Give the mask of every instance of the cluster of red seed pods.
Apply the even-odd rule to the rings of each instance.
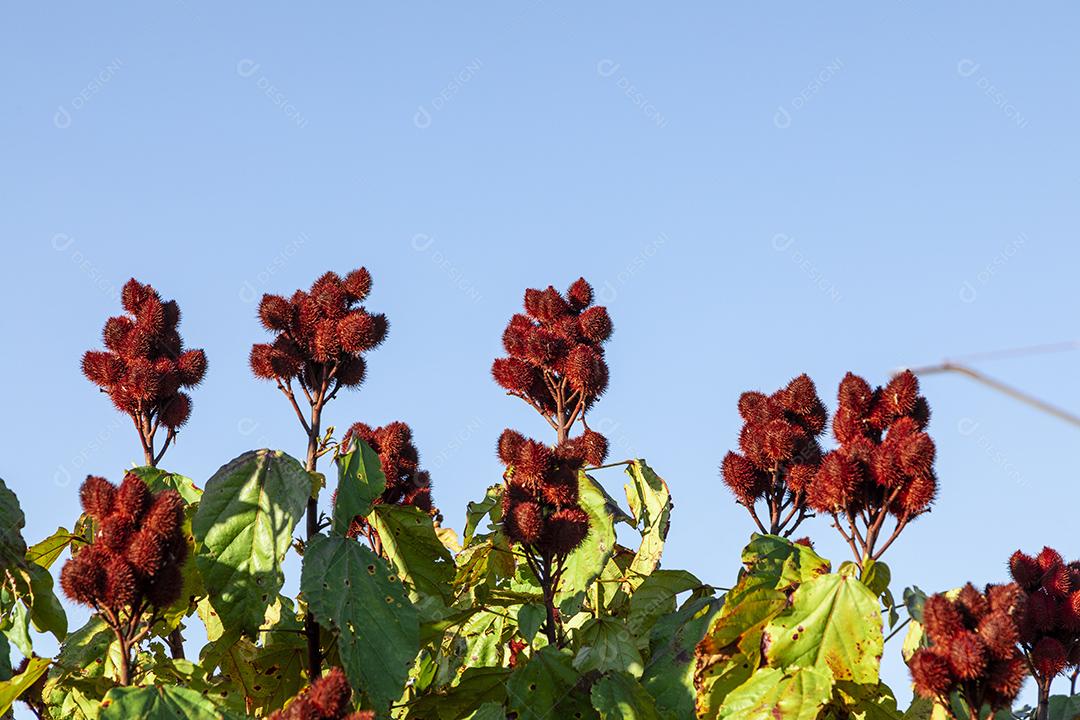
[[[82,358],[82,370],[86,377],[109,395],[117,409],[132,417],[139,432],[148,466],[156,464],[179,428],[188,420],[191,412],[191,397],[181,389],[193,387],[203,380],[207,367],[206,354],[200,349],[185,350],[178,329],[180,310],[175,300],[164,301],[153,287],[133,279],[124,284],[121,295],[122,305],[127,314],[108,318],[103,331],[104,351],[87,351]],[[169,436],[158,452],[154,447],[154,436],[159,426],[166,429]]]
[[[164,490],[152,495],[144,481],[129,472],[118,488],[101,477],[89,476],[83,484],[80,493],[83,510],[96,524],[97,530],[93,542],[80,550],[65,565],[61,574],[61,584],[66,595],[75,602],[108,611],[117,616],[123,613],[139,614],[149,606],[166,608],[178,599],[182,588],[181,567],[187,555],[187,545],[182,531],[183,501],[175,490]]]
[[[362,383],[367,369],[362,354],[378,346],[386,337],[388,325],[385,315],[368,313],[360,304],[371,290],[371,276],[365,268],[358,268],[342,278],[334,272],[327,272],[315,281],[308,292],[297,290],[290,299],[270,294],[263,295],[259,308],[259,317],[265,329],[276,334],[273,343],[254,344],[249,358],[255,376],[285,384],[296,378],[311,396],[328,386],[355,387]]]
[[[503,345],[508,357],[495,360],[492,367],[492,376],[509,394],[522,398],[544,416],[557,432],[561,441],[566,439],[570,428],[608,387],[609,371],[604,356],[603,344],[611,337],[613,326],[605,306],[593,306],[593,289],[582,277],[569,287],[565,296],[551,286],[544,290],[528,289],[524,298],[525,314],[514,314],[503,333]]]
[[[1069,667],[1080,667],[1080,562],[1065,563],[1058,551],[1045,546],[1034,558],[1020,551],[1013,554],[1009,562],[1010,572],[1014,580],[1025,593],[1019,618],[1020,643],[1030,662],[1032,672],[1040,686],[1048,687],[1052,679]]]
[[[741,453],[728,452],[721,465],[722,477],[740,504],[746,507],[763,533],[790,535],[808,515],[805,497],[806,487],[818,470],[822,454],[818,439],[824,431],[828,419],[827,412],[811,379],[804,373],[770,396],[757,392],[746,392],[740,396],[738,407],[744,422],[739,438]],[[759,499],[765,499],[769,513],[768,528],[759,518],[754,506]]]
[[[536,552],[542,561],[559,561],[582,543],[589,531],[589,516],[578,503],[579,497],[578,474],[585,464],[602,464],[607,448],[606,440],[598,433],[588,430],[583,435],[551,448],[541,442],[526,438],[516,431],[506,429],[501,436],[498,445],[498,456],[508,467],[502,501],[503,529],[508,538]]]
[[[350,706],[352,691],[342,670],[336,667],[330,669],[324,676],[316,680],[287,705],[286,709],[275,712],[269,716],[269,720],[375,720],[375,711],[351,711]]]
[[[984,705],[996,710],[1011,707],[1027,674],[1027,663],[1017,644],[1020,635],[1016,619],[1022,593],[1015,584],[988,586],[984,594],[968,583],[952,598],[939,593],[927,599],[923,609],[923,625],[929,645],[916,651],[908,661],[916,692],[923,697],[938,699],[947,705],[949,694],[959,692],[972,710],[972,717],[980,717]]]
[[[341,447],[347,450],[352,448],[354,439],[363,441],[379,456],[381,469],[386,479],[386,488],[376,503],[414,506],[427,513],[433,510],[430,473],[419,468],[419,453],[414,443],[411,428],[405,422],[395,421],[384,426],[373,428],[361,422],[353,424],[342,438]]]

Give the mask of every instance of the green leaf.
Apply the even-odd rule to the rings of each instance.
[[[369,445],[361,440],[355,439],[352,451],[337,457],[338,479],[337,493],[332,513],[332,532],[345,536],[355,516],[365,517],[371,512],[373,501],[382,495],[385,489],[386,481],[379,458]]]
[[[524,640],[531,643],[546,618],[546,610],[542,605],[535,603],[522,604],[517,614],[518,632]]]
[[[714,598],[703,597],[690,599],[674,614],[663,618],[655,624],[650,636],[653,652],[642,677],[642,685],[656,701],[656,705],[663,717],[678,720],[695,717],[695,695],[694,674],[696,663],[695,651],[721,606],[721,601]]]
[[[419,649],[419,619],[400,582],[383,560],[358,542],[339,537],[317,535],[309,542],[304,558],[300,589],[309,607],[321,624],[337,633],[339,650],[345,671],[352,685],[363,690],[382,713],[400,697],[410,668]]]
[[[551,646],[546,646],[534,654],[527,663],[516,669],[506,684],[506,691],[510,710],[516,712],[518,720],[551,720],[555,718],[573,717],[566,709],[575,702],[570,695],[571,688],[577,683],[578,673],[573,669],[569,655]]]
[[[883,647],[882,625],[877,598],[868,588],[856,579],[841,574],[831,574],[816,578],[800,586],[791,598],[791,607],[766,626],[764,642],[771,665],[782,667],[798,666],[830,670],[835,680],[849,680],[862,684],[876,684],[878,680],[878,666]]]
[[[19,698],[21,694],[31,687],[46,671],[52,662],[47,658],[31,658],[23,672],[6,681],[0,682],[0,716],[7,712],[15,700]]]
[[[503,488],[502,484],[497,484],[488,487],[484,498],[479,501],[470,501],[467,506],[466,513],[466,521],[463,545],[467,548],[476,534],[480,521],[487,515],[494,525],[501,516],[501,499]]]
[[[885,563],[877,561],[869,560],[863,569],[861,580],[876,596],[880,596],[887,592],[891,577],[891,572],[889,567]]]
[[[466,720],[506,720],[505,711],[500,703],[484,703],[473,713],[467,716]]]
[[[0,573],[8,569],[20,566],[23,562],[27,552],[27,548],[21,532],[25,524],[25,517],[20,507],[17,497],[0,478]]]
[[[577,638],[580,648],[572,663],[579,672],[585,673],[594,670],[601,672],[614,671],[625,672],[636,678],[641,677],[643,670],[643,661],[634,637],[629,633],[624,623],[614,618],[600,617],[589,621],[578,631]]]
[[[55,595],[53,578],[47,569],[35,563],[30,563],[27,567],[30,579],[30,588],[31,596],[29,600],[30,618],[35,628],[40,632],[50,632],[55,636],[58,642],[62,642],[66,636],[68,627],[66,614],[59,600]]]
[[[778,668],[765,668],[754,674],[750,680],[729,695],[720,710],[719,717],[728,720],[760,720],[767,717],[776,720],[815,720],[824,704],[832,697],[832,679],[827,671],[810,668],[798,668],[789,674]]]
[[[1048,720],[1075,720],[1080,717],[1080,695],[1068,696],[1058,695],[1049,697],[1049,707]]]
[[[102,703],[102,710],[99,716],[100,720],[228,720],[239,719],[238,715],[218,709],[214,703],[196,691],[174,686],[138,688],[134,687],[118,688],[109,691]]]
[[[449,606],[453,596],[453,585],[456,569],[453,557],[436,535],[431,516],[412,506],[378,505],[372,510],[369,520],[379,534],[383,549],[400,576],[411,589],[422,594],[441,598]]]
[[[20,602],[16,602],[11,609],[9,616],[2,625],[4,634],[9,641],[22,653],[24,657],[29,657],[34,653],[29,631],[30,620],[29,612],[25,605]]]
[[[142,466],[129,471],[144,481],[150,490],[154,493],[169,489],[176,490],[187,505],[199,503],[203,492],[196,487],[191,479],[156,467]]]
[[[281,452],[257,450],[242,455],[224,466],[208,482],[191,528],[200,548],[196,561],[211,603],[225,625],[252,636],[258,631],[268,605],[276,598],[283,583],[281,564],[292,541],[292,533],[306,506],[310,487],[310,478],[299,462]]]
[[[738,587],[726,596],[728,604],[738,603],[741,592],[751,592],[761,587],[785,591],[791,590],[802,583],[829,572],[830,564],[807,546],[773,535],[754,534],[751,541],[742,552],[742,561],[746,569],[741,573]]]
[[[669,527],[672,504],[669,490],[665,481],[655,474],[643,459],[639,459],[632,462],[625,470],[632,480],[625,485],[627,499],[642,537],[640,547],[630,567],[630,575],[647,576],[659,566],[660,561]]]
[[[617,512],[622,513],[594,479],[583,472],[579,473],[579,503],[589,516],[590,530],[584,542],[567,557],[556,598],[563,616],[572,617],[583,602],[586,592],[599,575],[612,555],[616,542],[614,519]]]
[[[652,698],[636,680],[633,676],[627,673],[612,672],[605,675],[593,685],[591,692],[592,705],[600,714],[602,720],[660,720],[660,715]]]
[[[511,674],[509,669],[501,667],[472,667],[464,670],[456,684],[445,690],[441,690],[422,696],[410,705],[407,717],[422,720],[457,720],[468,715],[473,709],[481,709],[492,704],[501,709],[505,700],[507,681]]]
[[[60,527],[54,534],[29,548],[26,555],[26,560],[37,564],[47,569],[61,556],[63,552],[72,542],[72,535],[66,528]]]
[[[657,570],[643,580],[631,597],[627,623],[632,635],[637,638],[637,645],[643,649],[648,646],[649,631],[660,617],[676,610],[676,594],[701,587],[702,583],[691,573],[680,570]]]

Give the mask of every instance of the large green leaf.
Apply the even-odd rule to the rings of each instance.
[[[337,458],[338,478],[338,485],[332,513],[332,531],[344,537],[356,516],[366,516],[372,511],[372,503],[385,491],[386,481],[379,457],[369,445],[357,438],[351,451]]]
[[[512,671],[502,667],[471,667],[464,670],[456,684],[444,690],[440,690],[423,696],[411,703],[406,716],[410,720],[457,720],[466,716],[474,709],[478,711],[486,706],[495,705],[501,709],[506,697],[506,685]]]
[[[99,720],[238,720],[239,716],[216,707],[214,703],[196,691],[174,686],[138,688],[134,687],[118,688],[109,691],[102,704]]]
[[[566,560],[556,599],[564,616],[572,617],[582,605],[587,590],[598,577],[612,555],[616,540],[614,525],[616,514],[621,512],[594,479],[582,472],[579,475],[579,503],[589,516],[589,532],[583,543],[568,556]]]
[[[763,587],[784,591],[792,590],[802,583],[829,572],[830,563],[816,554],[811,547],[773,535],[754,534],[750,543],[743,549],[741,558],[744,565],[738,585],[727,596],[727,605],[739,602],[741,593],[754,591]]]
[[[813,668],[798,668],[789,673],[776,668],[766,668],[755,673],[750,680],[729,695],[720,710],[719,717],[725,720],[760,720],[765,717],[774,720],[815,720],[824,704],[832,697],[832,679],[827,671]]]
[[[877,598],[866,586],[853,577],[839,574],[831,574],[818,577],[800,586],[792,596],[790,608],[775,619],[766,627],[764,640],[770,665],[781,667],[812,667],[831,671],[833,678],[863,684],[877,684],[879,675],[878,668],[883,649],[882,623]]]
[[[210,602],[225,625],[252,636],[258,631],[268,606],[276,598],[283,583],[281,564],[292,541],[292,533],[304,510],[311,490],[311,479],[299,462],[281,452],[258,450],[246,453],[222,467],[207,483],[192,528],[199,547],[197,561]]]
[[[649,632],[658,619],[676,609],[676,597],[679,593],[701,587],[702,583],[691,573],[680,570],[658,570],[646,577],[631,597],[627,624],[639,647],[644,648],[648,646]]]
[[[358,542],[340,537],[318,535],[309,542],[304,559],[301,582],[301,590],[308,605],[321,624],[337,633],[339,650],[345,671],[352,685],[364,691],[380,711],[385,712],[391,703],[399,698],[419,647],[419,622],[417,612],[407,597],[400,581],[384,561]]]
[[[654,699],[662,717],[677,720],[694,717],[695,707],[695,695],[694,674],[696,663],[695,651],[721,606],[721,600],[708,597],[690,598],[676,613],[660,619],[654,626],[650,634],[650,642],[653,652],[642,677],[641,683]]]
[[[368,519],[379,534],[383,549],[400,576],[411,589],[422,594],[441,598],[444,603],[449,604],[453,595],[453,582],[456,570],[453,557],[436,535],[431,516],[412,506],[376,505]]]
[[[68,625],[66,614],[54,591],[54,581],[49,571],[36,563],[29,563],[26,570],[29,576],[30,598],[23,598],[29,605],[31,621],[39,632],[50,632],[55,636],[58,642],[62,642],[67,634]]]
[[[25,517],[21,509],[16,495],[8,489],[4,481],[0,478],[0,572],[22,564],[27,552],[27,547],[21,531],[25,524]]]
[[[529,661],[516,669],[506,684],[506,692],[510,710],[516,712],[518,720],[551,720],[555,718],[573,717],[572,709],[581,699],[572,696],[571,690],[578,681],[578,673],[572,668],[570,655],[551,646],[546,646],[534,654]]]
[[[593,706],[600,714],[602,720],[660,720],[660,715],[652,698],[630,673],[611,672],[606,674],[592,686],[591,697]]]
[[[6,713],[14,702],[42,676],[50,666],[51,661],[46,658],[31,658],[28,663],[26,668],[19,674],[6,681],[0,682],[0,715]]]
[[[656,569],[659,565],[669,527],[672,504],[669,490],[665,481],[654,473],[644,460],[638,459],[627,466],[626,471],[632,480],[625,487],[627,499],[642,537],[640,547],[630,567],[631,576],[646,576]]]
[[[168,489],[176,490],[186,504],[191,505],[199,502],[203,492],[193,484],[192,480],[184,476],[155,467],[143,466],[129,471],[142,479],[153,493]]]
[[[608,617],[600,617],[588,621],[576,634],[579,648],[573,662],[574,668],[583,673],[595,670],[600,672],[615,671],[625,672],[636,678],[641,676],[643,669],[643,661],[634,639],[623,622],[617,619]]]

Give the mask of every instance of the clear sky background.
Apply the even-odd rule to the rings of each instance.
[[[304,453],[305,441],[284,398],[248,372],[249,346],[266,338],[255,317],[257,296],[304,287],[325,270],[368,266],[376,280],[369,307],[391,318],[389,341],[369,358],[368,383],[332,403],[331,424],[410,422],[449,526],[462,527],[464,505],[501,477],[492,447],[504,426],[544,435],[547,426],[522,402],[505,396],[488,376],[503,327],[528,287],[565,286],[581,274],[595,284],[617,327],[608,349],[613,381],[590,419],[611,437],[614,457],[643,456],[669,483],[677,504],[664,562],[719,586],[731,584],[752,525],[719,480],[717,464],[737,442],[737,395],[747,389],[773,390],[800,372],[809,372],[832,409],[838,380],[850,369],[883,383],[894,369],[972,352],[1077,339],[1078,101],[1076,5],[877,3],[867,6],[708,4],[645,7],[616,4],[493,3],[468,8],[443,4],[229,5],[178,2],[146,6],[9,5],[0,24],[0,211],[3,398],[1,476],[20,496],[33,542],[78,516],[77,485],[88,472],[117,478],[140,455],[134,430],[78,371],[82,352],[100,346],[100,327],[119,310],[118,288],[133,275],[182,305],[184,340],[209,354],[208,379],[194,392],[194,415],[163,464],[202,483],[223,463],[254,446]],[[913,583],[929,591],[1004,579],[1008,554],[1049,544],[1075,557],[1079,430],[956,376],[934,376],[922,385],[934,411],[941,493],[932,513],[914,523],[888,552],[896,594]],[[975,362],[983,371],[1079,412],[1076,352]],[[838,565],[847,549],[825,521],[803,527]],[[909,693],[897,638],[886,649],[884,677],[904,697]],[[623,479],[615,469],[600,478],[616,493]]]

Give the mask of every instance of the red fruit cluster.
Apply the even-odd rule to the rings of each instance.
[[[82,360],[82,370],[87,378],[108,393],[116,408],[138,420],[156,421],[173,432],[186,422],[191,413],[191,397],[180,389],[193,387],[203,380],[207,367],[207,360],[203,350],[185,350],[178,329],[180,310],[175,300],[163,301],[154,288],[131,278],[123,287],[121,295],[122,305],[127,314],[109,318],[103,329],[104,351],[87,351]]]
[[[1030,659],[1034,673],[1038,679],[1048,682],[1068,667],[1080,667],[1080,562],[1065,563],[1058,552],[1046,546],[1035,558],[1018,551],[1009,560],[1010,574],[1024,593],[1019,619],[1020,640]]]
[[[129,472],[118,488],[101,477],[89,476],[81,487],[80,494],[83,510],[94,522],[97,529],[93,542],[79,550],[65,565],[61,574],[61,585],[67,597],[78,603],[107,611],[118,618],[122,610],[136,617],[150,605],[164,609],[179,599],[184,584],[180,570],[189,550],[182,531],[184,504],[177,491],[167,490],[151,493],[144,481]]]
[[[375,720],[375,711],[364,711],[350,712],[350,706],[352,691],[341,668],[334,667],[329,670],[326,675],[314,681],[311,686],[301,693],[283,710],[276,711],[269,716],[269,720]]]
[[[722,461],[721,471],[723,479],[738,501],[754,514],[753,506],[758,499],[765,498],[769,504],[771,533],[780,533],[785,523],[781,512],[789,508],[795,512],[802,507],[807,485],[817,472],[822,453],[818,440],[827,423],[827,411],[809,377],[804,373],[770,396],[756,391],[743,393],[739,399],[738,408],[744,422],[739,438],[741,453],[729,452]],[[794,518],[794,512],[787,519]]]
[[[565,557],[583,542],[589,531],[589,516],[578,503],[578,476],[583,465],[596,459],[588,455],[597,451],[597,434],[587,430],[584,435],[551,448],[541,442],[526,438],[515,431],[507,429],[501,435],[498,446],[499,457],[508,467],[502,502],[502,529],[509,540],[535,550],[544,559]]]
[[[308,293],[298,289],[289,300],[279,295],[264,294],[259,307],[259,317],[264,327],[277,335],[273,343],[253,345],[249,362],[256,377],[286,383],[295,378],[313,394],[326,385],[354,387],[362,383],[367,369],[362,354],[378,346],[386,338],[388,323],[384,314],[369,314],[360,304],[371,290],[371,277],[366,269],[360,268],[349,273],[344,279],[332,271],[315,280]]]
[[[971,707],[978,711],[986,704],[994,710],[1009,708],[1019,692],[1027,672],[1027,664],[1017,645],[1019,633],[1015,616],[1022,593],[1015,584],[990,586],[982,594],[969,583],[952,600],[941,593],[928,598],[923,609],[923,624],[929,646],[916,651],[908,661],[916,692],[923,697],[944,699],[954,691],[959,691]]]
[[[593,289],[582,277],[569,287],[565,296],[551,286],[544,290],[528,289],[524,298],[525,314],[514,314],[503,334],[503,345],[508,357],[495,360],[491,370],[494,380],[511,394],[522,398],[557,424],[568,428],[607,389],[609,374],[602,345],[612,336],[612,322],[605,307],[593,305]]]
[[[924,397],[919,395],[918,380],[909,370],[892,378],[886,386],[874,389],[861,377],[848,373],[841,382],[838,395],[839,405],[833,421],[833,432],[841,447],[824,455],[819,470],[806,491],[809,506],[818,512],[856,514],[864,510],[889,512],[896,517],[910,519],[928,510],[936,495],[937,481],[933,469],[936,445],[924,431],[929,419],[929,407]]]
[[[359,422],[350,427],[341,441],[341,447],[351,449],[354,439],[362,440],[379,456],[381,468],[386,480],[386,489],[376,502],[384,504],[407,505],[414,506],[426,512],[432,512],[431,481],[428,471],[419,469],[419,453],[413,441],[411,429],[405,422],[395,421],[381,427],[374,428]]]

